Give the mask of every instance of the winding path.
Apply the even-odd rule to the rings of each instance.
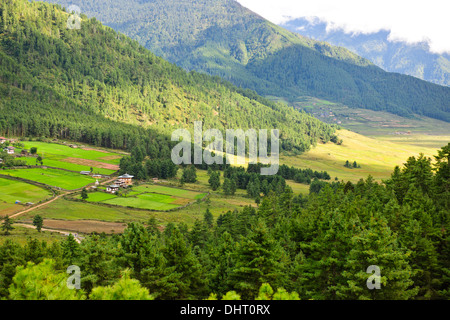
[[[78,236],[79,235],[68,231],[59,230],[55,229],[41,228],[41,231],[58,232],[56,233],[66,234],[64,235],[72,234],[74,237],[75,241],[78,241],[76,242],[81,243],[82,238]],[[32,228],[35,229],[35,226],[23,223],[15,223],[15,225],[17,225],[28,228]]]
[[[41,207],[45,206],[62,197],[76,192],[83,188],[78,189],[70,191],[65,191],[58,195],[53,197],[49,200],[35,206],[25,209],[14,214],[10,216],[10,218],[14,218],[23,214],[34,210]],[[63,234],[67,234],[72,232],[62,231],[64,230],[51,229],[43,228],[41,230],[45,231],[58,232]],[[23,226],[29,228],[35,228],[35,226],[27,224],[21,223],[14,223],[14,224]],[[104,181],[99,184],[103,185],[111,182],[117,179],[116,177],[112,178]],[[78,243],[81,243],[81,238],[78,236],[76,236],[73,233],[71,234],[74,235],[75,239]]]

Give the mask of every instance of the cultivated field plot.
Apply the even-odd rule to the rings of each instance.
[[[183,198],[195,200],[200,198],[200,199],[205,196],[205,193],[199,193],[199,192],[182,189],[169,187],[160,185],[152,185],[148,184],[150,185],[143,185],[135,187],[133,187],[133,191],[142,192],[148,192],[157,193],[174,196],[181,198]]]
[[[89,176],[82,175],[78,173],[55,169],[32,168],[34,169],[14,169],[2,170],[0,173],[5,175],[9,175],[15,177],[23,178],[45,184],[53,187],[57,187],[68,190],[72,190],[76,189],[81,188],[87,185],[95,182],[95,179]]]
[[[0,216],[9,215],[25,207],[20,204],[14,204],[17,200],[24,204],[28,202],[36,203],[47,198],[51,197],[51,192],[42,188],[33,185],[18,181],[10,180],[11,179],[0,178]]]
[[[85,148],[72,148],[68,146],[59,144],[31,141],[30,142],[24,141],[25,149],[33,147],[37,147],[37,154],[43,158],[43,164],[47,166],[60,168],[75,171],[89,171],[92,166],[93,172],[106,175],[111,174],[119,169],[119,163],[122,156],[121,154],[99,150],[87,147]],[[27,161],[28,165],[36,165],[36,157],[23,157],[22,159]]]
[[[89,197],[85,200],[91,202],[96,202],[134,208],[164,211],[181,207],[195,200],[203,198],[206,194],[187,190],[155,185],[141,185],[143,186],[133,187],[133,190],[124,196],[115,196],[117,195],[101,192],[88,193]]]
[[[314,98],[307,98],[297,102],[296,105],[307,112],[311,113],[320,120],[329,123],[337,124],[356,133],[362,134],[366,136],[380,136],[408,133],[412,135],[450,135],[450,125],[446,122],[422,116],[417,115],[413,118],[407,118],[383,111],[375,111],[366,109],[350,108],[339,103],[334,103],[327,101]]]

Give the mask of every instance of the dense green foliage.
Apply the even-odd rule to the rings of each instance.
[[[186,69],[199,71],[219,76],[239,86],[255,90],[260,94],[286,98],[294,102],[300,96],[312,96],[346,104],[351,107],[388,111],[404,116],[420,114],[450,122],[450,88],[432,84],[409,76],[386,72],[346,49],[306,38],[275,25],[241,6],[238,2],[231,0],[180,0],[172,1],[156,0],[150,1],[126,0],[48,0],[67,6],[74,4],[79,6],[84,13],[96,17],[107,25],[133,38],[153,52]]]
[[[303,35],[338,46],[344,47],[371,61],[378,66],[387,71],[400,73],[410,75],[437,84],[450,86],[450,54],[444,52],[440,53],[431,52],[429,43],[426,40],[418,43],[409,43],[402,41],[390,41],[391,30],[382,30],[372,33],[346,33],[343,29],[327,28],[327,23],[315,19],[312,23],[310,18],[300,18],[288,21],[282,24],[283,27],[293,32],[299,32]]]
[[[54,5],[38,2],[3,0],[0,7],[0,96],[0,135],[59,137],[106,147],[132,149],[135,145],[142,146],[146,154],[166,158],[170,157],[170,143],[167,138],[175,128],[184,127],[193,131],[193,121],[202,120],[204,128],[216,128],[223,131],[227,128],[242,128],[279,129],[286,150],[304,151],[319,140],[329,141],[334,132],[333,128],[304,113],[298,112],[292,108],[271,102],[249,91],[239,89],[219,78],[193,72],[188,73],[181,68],[167,62],[151,53],[136,42],[102,25],[96,20],[82,17],[81,29],[67,29],[66,25],[69,15]]]
[[[229,211],[214,221],[209,211],[189,230],[185,224],[168,224],[161,232],[153,219],[146,225],[132,222],[121,235],[91,235],[78,244],[72,236],[50,245],[30,238],[23,247],[8,239],[0,248],[0,296],[11,299],[18,298],[40,297],[48,291],[37,294],[39,286],[47,286],[41,281],[40,268],[49,268],[51,283],[61,281],[57,274],[72,264],[81,268],[81,293],[91,298],[114,298],[115,291],[119,296],[150,299],[215,299],[219,297],[237,299],[273,298],[298,299],[448,299],[450,260],[449,231],[450,223],[449,198],[450,144],[439,151],[437,165],[433,167],[430,160],[422,156],[409,158],[402,168],[397,167],[388,180],[381,184],[369,177],[350,187],[342,183],[334,189],[328,185],[306,198],[294,195],[289,186],[279,193],[271,192],[262,199],[258,208],[245,207],[240,211]],[[374,264],[380,268],[381,289],[368,290],[367,283],[371,274],[365,271]],[[134,281],[126,277],[119,280],[121,270],[127,270]],[[271,288],[280,288],[275,296]]]

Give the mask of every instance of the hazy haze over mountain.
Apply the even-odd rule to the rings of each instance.
[[[317,18],[300,18],[288,21],[280,25],[290,30],[321,41],[325,41],[338,46],[342,46],[368,59],[378,66],[389,72],[396,72],[414,76],[418,78],[438,84],[450,86],[450,54],[446,53],[439,54],[431,53],[429,43],[425,41],[418,43],[408,43],[404,41],[395,41],[390,39],[391,31],[383,30],[373,33],[363,33],[347,32],[341,28],[333,28],[326,22],[321,21]]]

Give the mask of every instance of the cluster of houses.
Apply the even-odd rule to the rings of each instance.
[[[2,144],[9,141],[10,143],[14,143],[17,142],[17,139],[13,139],[0,136],[0,144]]]
[[[10,155],[15,153],[15,148],[12,146],[8,146],[3,148],[3,151]],[[0,144],[2,144],[6,142],[7,141],[9,141],[4,137],[0,137]],[[4,163],[3,162],[3,160],[1,157],[0,159],[0,164]]]
[[[118,177],[116,181],[114,181],[114,183],[108,186],[107,185],[106,192],[113,193],[117,192],[120,188],[126,188],[131,185],[132,185],[132,180],[134,176],[130,175],[126,173],[126,174],[123,175]]]
[[[7,153],[8,154],[14,154],[15,152],[15,148],[13,146],[9,146],[4,148],[3,147],[3,151]]]

